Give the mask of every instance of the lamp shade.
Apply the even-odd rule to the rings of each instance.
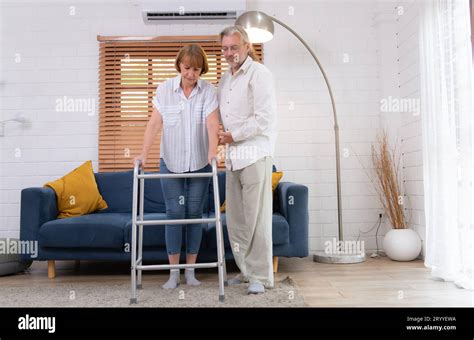
[[[273,38],[274,30],[273,20],[266,14],[262,12],[256,11],[248,11],[239,16],[234,24],[240,26],[244,28],[248,35],[251,43],[263,43],[268,41]]]

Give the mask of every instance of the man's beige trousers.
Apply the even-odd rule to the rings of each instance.
[[[226,220],[230,243],[235,260],[241,272],[240,279],[252,283],[257,282],[262,284],[267,288],[272,288],[274,283],[272,257],[273,253],[272,246],[272,157],[268,156],[242,169],[234,171],[226,170]]]

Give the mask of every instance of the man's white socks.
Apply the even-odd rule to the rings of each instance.
[[[248,294],[261,294],[265,292],[265,289],[263,284],[256,282],[252,283],[251,283],[248,288]]]
[[[238,274],[236,277],[232,278],[227,281],[228,285],[238,285],[242,283],[241,279],[240,281],[240,277]]]
[[[245,282],[248,282],[248,279],[243,276],[242,273],[237,274],[235,277],[228,280],[227,279],[227,284],[230,285],[238,285]]]

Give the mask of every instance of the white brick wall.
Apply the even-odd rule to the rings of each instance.
[[[405,189],[408,201],[407,204],[407,216],[409,219],[409,226],[415,230],[421,237],[423,242],[423,257],[425,253],[424,241],[426,237],[426,232],[424,212],[423,171],[421,116],[408,113],[404,113],[402,120],[402,129],[403,133],[402,150],[403,154],[402,156],[404,180]],[[401,4],[405,7],[405,16],[400,17],[399,22],[400,33],[398,35],[400,48],[400,93],[403,98],[407,98],[419,100],[421,95],[420,91],[419,42],[418,38],[420,15],[419,11],[420,3],[412,1]]]
[[[377,222],[380,206],[372,184],[361,164],[370,168],[370,147],[380,126],[379,64],[377,50],[377,36],[373,20],[376,9],[374,2],[362,1],[282,1],[278,2],[258,1],[250,8],[261,10],[280,19],[301,35],[316,53],[326,71],[334,93],[340,129],[341,155],[348,149],[348,158],[341,157],[342,202],[345,239],[357,239],[360,230],[367,231]],[[314,61],[298,40],[276,23],[274,39],[265,45],[265,64],[276,74],[279,120],[279,136],[276,154],[276,166],[285,172],[283,180],[306,184],[309,188],[310,252],[324,249],[324,242],[337,236],[337,213],[334,132],[330,100],[323,78]],[[375,229],[362,237],[367,249],[375,249]]]
[[[120,2],[113,4],[75,1],[76,16],[69,16],[70,4],[57,2],[24,4],[15,2],[3,3],[2,26],[9,31],[2,34],[1,66],[3,70],[1,78],[2,120],[21,115],[31,120],[29,128],[9,123],[0,141],[2,181],[0,193],[0,236],[19,236],[19,192],[22,188],[41,185],[66,173],[89,158],[97,170],[97,115],[91,116],[84,112],[55,112],[56,101],[64,96],[97,100],[98,35],[156,35],[217,34],[222,27],[215,25],[191,26],[144,26],[139,7],[132,2]],[[384,84],[392,81],[383,65],[384,55],[381,51],[381,42],[391,37],[381,35],[384,29],[377,20],[382,6],[375,1],[293,1],[248,1],[248,9],[259,9],[277,17],[298,32],[315,51],[324,67],[333,88],[337,106],[342,154],[347,150],[347,156],[341,159],[342,173],[343,219],[346,239],[356,239],[360,230],[367,231],[377,222],[381,207],[367,172],[370,167],[370,147],[385,118],[380,113],[380,99],[384,94]],[[306,184],[309,188],[310,252],[324,249],[324,242],[337,235],[334,133],[330,101],[322,76],[311,57],[297,39],[277,24],[274,39],[265,45],[265,64],[273,71],[276,80],[279,118],[279,135],[275,163],[285,174],[283,180]],[[423,194],[417,177],[420,156],[406,154],[405,165],[413,166],[407,192],[413,195]],[[375,249],[375,229],[360,238],[366,242],[366,249]],[[412,150],[417,150],[419,139],[408,140],[417,133],[407,128],[405,137]],[[422,211],[416,210],[415,219],[422,226]],[[21,53],[21,63],[15,63],[15,53]],[[15,148],[21,149],[21,158],[15,157]],[[390,42],[396,45],[396,37],[392,36]],[[423,205],[416,199],[418,208]],[[385,226],[378,235],[386,232]],[[295,15],[290,15],[290,5]]]
[[[399,98],[403,100],[413,100],[419,103],[420,95],[420,85],[419,50],[418,40],[420,13],[420,1],[408,0],[399,0],[395,1],[380,1],[378,8],[378,29],[381,48],[381,84],[382,98]],[[382,125],[387,128],[391,136],[392,142],[396,142],[401,153],[402,174],[405,196],[405,209],[409,227],[414,229],[424,241],[425,235],[422,152],[422,138],[421,119],[420,115],[409,112],[382,112]]]

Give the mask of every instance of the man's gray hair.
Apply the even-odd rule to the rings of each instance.
[[[240,35],[242,42],[246,43],[251,44],[248,35],[245,30],[242,26],[230,26],[221,31],[220,35],[220,39],[222,42],[223,37],[226,36],[230,36],[236,34]]]
[[[240,36],[243,43],[245,43],[249,44],[249,56],[254,60],[259,62],[259,58],[256,53],[245,29],[241,26],[235,25],[237,26],[230,26],[221,31],[220,35],[220,39],[221,43],[223,39],[226,36],[230,36],[236,34]]]

